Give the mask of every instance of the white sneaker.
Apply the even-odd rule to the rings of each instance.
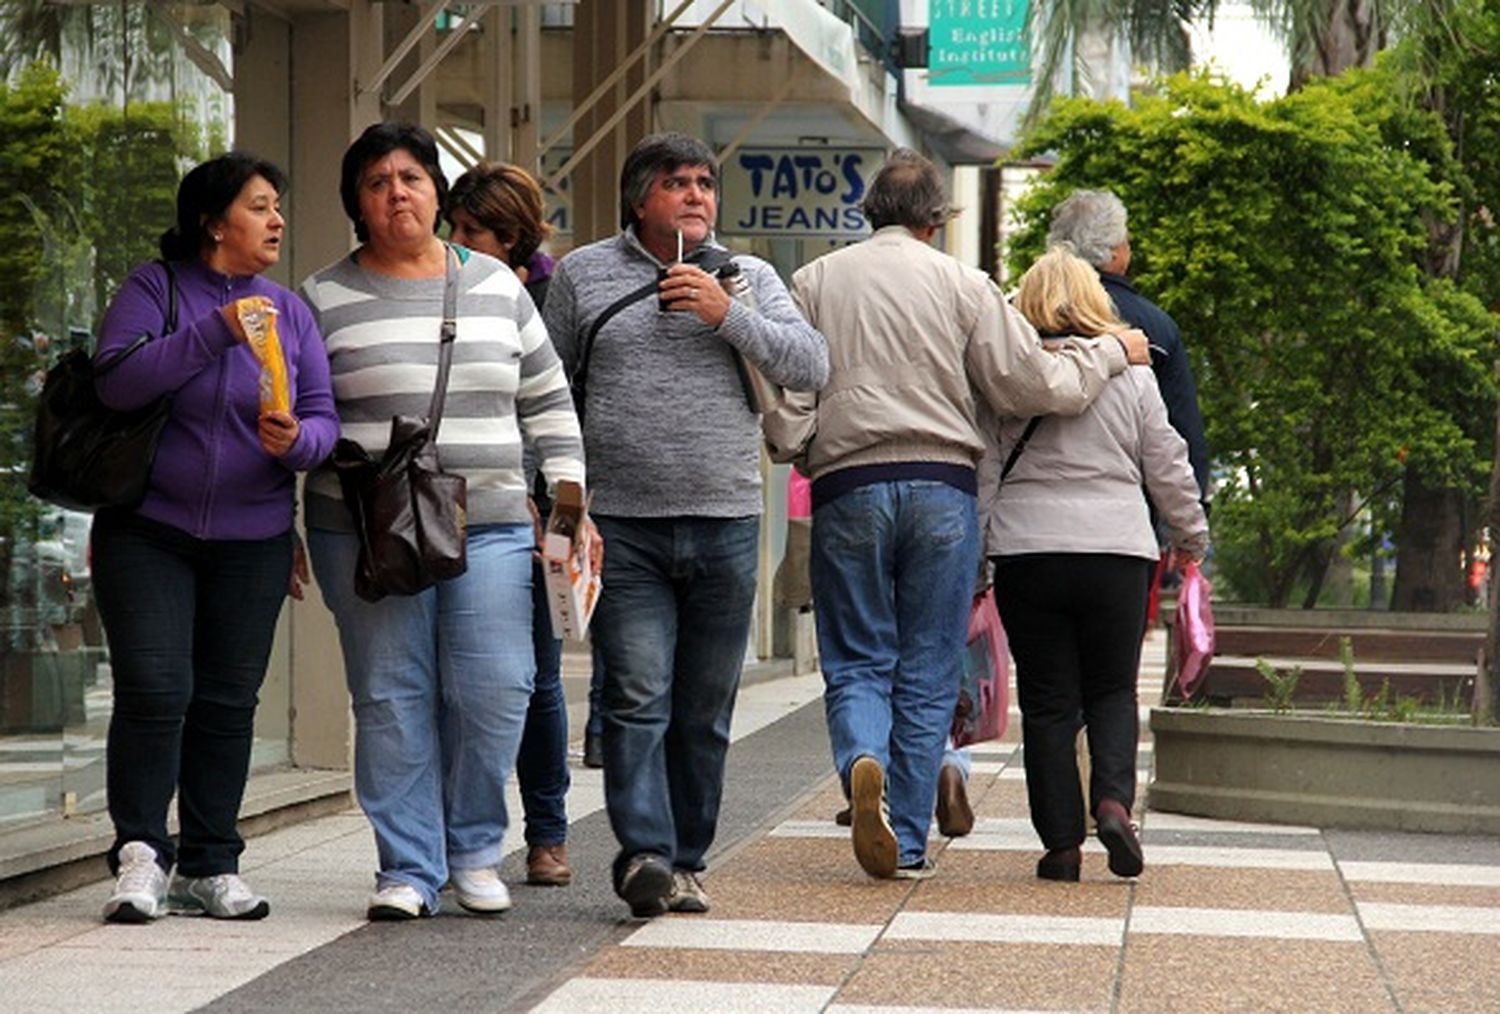
[[[118,853],[118,872],[114,892],[103,909],[103,917],[107,922],[122,923],[144,923],[158,918],[163,912],[167,883],[166,873],[157,862],[157,853],[152,847],[142,842],[127,842]]]
[[[406,884],[394,883],[378,889],[370,895],[367,908],[367,918],[372,921],[401,921],[414,919],[431,914],[420,893],[414,888]]]
[[[236,874],[227,873],[205,877],[192,878],[174,874],[168,893],[168,909],[175,914],[203,914],[220,919],[257,920],[265,917],[269,912],[269,901],[251,890],[244,880]]]
[[[450,869],[449,881],[461,906],[470,911],[484,913],[502,912],[511,908],[512,902],[507,888],[501,880],[497,870],[491,866],[471,869]]]

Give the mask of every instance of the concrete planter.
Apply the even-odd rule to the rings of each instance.
[[[1334,827],[1500,835],[1500,728],[1455,727],[1359,721],[1308,715],[1187,708],[1153,708],[1150,721],[1156,756],[1148,803],[1152,809],[1224,819]]]

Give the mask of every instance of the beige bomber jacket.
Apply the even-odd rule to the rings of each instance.
[[[817,421],[805,468],[813,479],[850,466],[915,461],[975,466],[985,448],[977,424],[979,398],[995,416],[1017,418],[1054,413],[1077,415],[1128,365],[1122,345],[1112,337],[1067,340],[1056,352],[1046,351],[1032,328],[986,275],[931,247],[902,226],[887,226],[858,244],[824,255],[794,273],[792,295],[810,324],[828,338],[830,379],[816,396]]]

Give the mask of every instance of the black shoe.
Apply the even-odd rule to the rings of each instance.
[[[1037,863],[1036,874],[1039,879],[1064,882],[1079,882],[1081,867],[1081,849],[1077,847],[1070,848],[1049,850]]]
[[[835,814],[833,819],[836,825],[843,827],[850,827],[852,824],[852,807],[846,806]]]
[[[1122,804],[1112,800],[1104,800],[1099,805],[1096,815],[1097,836],[1108,852],[1108,866],[1111,872],[1120,877],[1136,877],[1140,875],[1144,865],[1142,847],[1127,811]]]
[[[586,733],[583,751],[583,763],[586,768],[598,769],[604,766],[602,742],[602,735],[597,733]]]
[[[630,905],[632,915],[637,918],[651,918],[667,913],[674,886],[673,872],[670,866],[659,856],[647,852],[632,857],[626,865],[617,888],[617,894]]]

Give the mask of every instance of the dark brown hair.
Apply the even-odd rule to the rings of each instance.
[[[545,222],[545,206],[542,190],[534,178],[521,167],[506,163],[480,162],[458,178],[451,187],[445,213],[451,226],[454,211],[464,211],[479,224],[492,231],[501,242],[510,245],[509,260],[511,268],[524,267],[529,263],[543,241],[552,234],[554,228]]]

